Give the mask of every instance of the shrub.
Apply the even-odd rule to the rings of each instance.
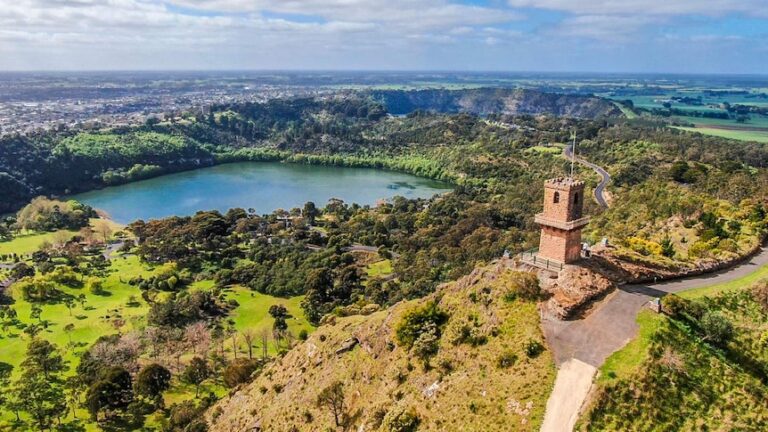
[[[640,254],[645,256],[654,255],[658,256],[662,255],[663,251],[662,245],[658,243],[637,237],[629,237],[625,240],[628,248]]]
[[[467,324],[461,325],[456,331],[456,333],[451,341],[455,345],[466,343],[476,347],[487,343],[488,339],[487,335],[484,334],[482,329],[475,323],[474,327]]]
[[[142,369],[137,375],[134,387],[137,394],[152,398],[156,397],[169,388],[170,385],[171,375],[170,371],[164,367],[158,364],[150,364]]]
[[[534,358],[541,354],[544,350],[544,346],[538,341],[533,339],[529,339],[526,343],[524,349],[528,357]]]
[[[705,335],[705,339],[719,345],[724,345],[730,340],[733,335],[734,330],[731,322],[727,318],[720,314],[715,312],[708,312],[702,316],[700,322],[701,328]]]
[[[439,348],[439,338],[437,328],[434,323],[426,323],[423,330],[413,344],[412,350],[417,357],[426,363],[427,363],[430,358],[436,354]]]
[[[535,273],[525,272],[515,272],[514,277],[510,285],[510,290],[505,295],[505,300],[510,301],[518,297],[528,300],[537,300],[541,294],[538,277]],[[509,298],[513,294],[514,294],[514,298]]]
[[[677,317],[681,315],[685,310],[687,301],[684,299],[674,294],[669,294],[661,298],[662,311],[668,315],[672,317]]]
[[[435,301],[430,301],[423,306],[414,309],[405,313],[396,327],[396,337],[399,343],[403,346],[410,349],[422,333],[433,327],[429,325],[433,325],[435,330],[437,339],[439,339],[441,334],[441,328],[448,320],[448,314],[440,309]]]
[[[675,251],[674,246],[670,238],[669,237],[665,237],[661,243],[662,251],[662,255],[669,258],[674,258],[675,254]]]
[[[250,382],[254,372],[258,370],[260,366],[259,362],[255,360],[243,359],[236,359],[231,362],[227,366],[222,375],[222,379],[227,387],[232,388],[244,383]]]
[[[104,294],[103,280],[96,277],[92,277],[87,279],[85,286],[90,293],[96,295],[100,295]]]
[[[420,423],[420,420],[414,410],[409,408],[401,410],[397,409],[392,410],[385,415],[383,422],[384,430],[391,432],[411,432],[416,431]]]
[[[497,364],[498,368],[503,369],[513,366],[517,361],[518,357],[514,352],[507,351],[501,354],[500,354],[497,360]]]

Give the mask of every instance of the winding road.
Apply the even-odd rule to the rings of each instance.
[[[602,207],[607,208],[609,205],[606,196],[606,188],[611,179],[610,174],[603,168],[577,156],[575,160],[579,163],[592,169],[601,177],[601,181],[594,190],[594,197],[597,203]],[[564,149],[563,155],[568,159],[571,159],[573,155],[573,145],[567,145]]]

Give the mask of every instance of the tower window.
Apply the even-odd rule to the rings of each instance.
[[[574,195],[574,204],[578,204],[579,202],[579,195],[580,194],[576,193]]]
[[[553,199],[553,203],[559,203],[560,199],[560,195],[559,192],[556,191],[554,194]]]

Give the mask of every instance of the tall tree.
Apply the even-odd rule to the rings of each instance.
[[[166,390],[170,387],[171,374],[168,369],[158,364],[154,363],[143,368],[137,375],[135,385],[135,390],[137,394],[155,400]]]
[[[26,413],[37,428],[42,431],[50,429],[56,419],[60,419],[67,412],[67,406],[62,384],[61,373],[67,370],[67,366],[55,346],[47,341],[35,338],[28,344],[25,358],[21,364],[22,373],[15,383],[11,396],[13,400],[11,409],[15,412],[22,411]]]
[[[86,395],[86,405],[93,419],[98,421],[100,412],[110,413],[127,408],[133,399],[132,388],[132,380],[129,372],[121,367],[111,367],[102,373],[102,377],[90,386]]]
[[[319,407],[326,407],[333,415],[336,427],[342,426],[345,421],[345,401],[344,386],[341,381],[335,381],[319,393],[317,397],[316,404]]]
[[[196,390],[196,397],[199,397],[199,393],[200,385],[211,376],[211,371],[206,361],[199,357],[194,357],[184,371],[182,377],[184,381],[195,386]]]

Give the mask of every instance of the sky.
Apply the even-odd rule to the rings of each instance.
[[[768,0],[165,0],[0,0],[0,70],[403,70],[716,73],[768,74]]]

